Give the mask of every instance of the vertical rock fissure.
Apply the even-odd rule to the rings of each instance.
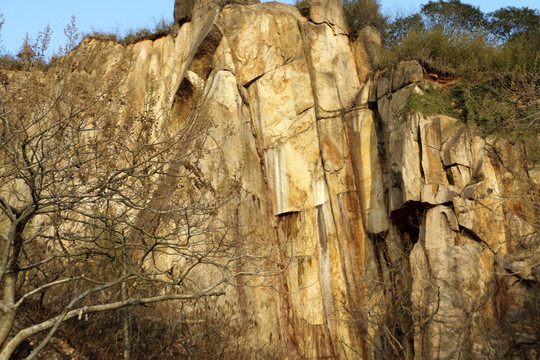
[[[325,320],[327,330],[330,335],[329,337],[331,352],[335,354],[336,349],[333,343],[334,335],[332,330],[331,317],[330,315],[333,311],[330,277],[330,269],[328,249],[328,237],[326,223],[326,219],[323,208],[324,204],[316,206],[318,230],[319,234],[320,252],[320,267],[322,284],[321,288],[323,299],[324,311],[327,315]],[[298,23],[302,40],[302,49],[307,65],[311,88],[311,92],[314,102],[315,109],[319,107],[317,95],[313,86],[315,76],[313,72],[311,57],[309,53],[309,43],[306,38],[302,24]],[[326,188],[326,192],[329,193],[328,179],[324,170],[324,161],[320,144],[320,136],[318,124],[316,124],[316,129],[319,142],[317,143],[319,156],[322,163],[324,183]],[[318,123],[317,115],[317,111],[315,111],[316,121]],[[332,207],[332,202],[330,199],[329,206]]]
[[[333,308],[331,280],[329,251],[328,246],[328,231],[326,223],[326,217],[324,211],[324,205],[317,205],[316,210],[317,225],[319,244],[319,248],[321,287],[324,309],[326,315],[325,319],[327,330],[329,333],[330,347],[333,354],[335,350],[333,344],[334,336],[330,320],[333,316]]]

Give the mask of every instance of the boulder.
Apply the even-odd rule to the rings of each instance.
[[[415,60],[411,60],[409,61],[403,61],[399,63],[393,72],[392,81],[392,91],[394,92],[410,84],[422,81],[423,75],[423,69],[421,65]]]

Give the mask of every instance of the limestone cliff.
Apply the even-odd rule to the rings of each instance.
[[[153,126],[155,133],[175,131],[186,118],[194,117],[207,128],[206,146],[214,150],[197,161],[198,172],[215,188],[232,181],[240,185],[234,207],[225,208],[243,230],[242,245],[249,248],[251,241],[276,247],[285,264],[273,286],[228,288],[227,299],[237,311],[233,316],[253,323],[252,331],[243,335],[243,341],[251,347],[280,349],[282,358],[435,359],[493,359],[513,347],[527,348],[529,359],[538,356],[538,291],[540,248],[538,225],[538,179],[531,178],[521,145],[507,140],[484,139],[454,119],[443,116],[426,117],[404,111],[409,94],[421,91],[417,84],[425,80],[422,67],[414,61],[402,63],[377,75],[371,72],[381,39],[371,29],[365,29],[354,43],[350,41],[339,2],[322,0],[313,2],[309,18],[302,17],[295,7],[279,3],[215,6],[211,3],[196,5],[191,21],[183,23],[172,35],[127,46],[88,38],[68,56],[75,71],[97,82],[112,63],[129,54],[131,59],[122,88],[133,109],[149,108],[161,116]],[[157,101],[147,103],[148,88]]]

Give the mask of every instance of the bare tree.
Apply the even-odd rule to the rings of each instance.
[[[12,72],[0,70],[0,197],[0,359],[9,359],[18,346],[32,336],[40,341],[27,358],[35,358],[67,319],[87,317],[91,313],[122,309],[135,305],[224,295],[224,285],[238,277],[242,258],[229,235],[230,225],[217,212],[238,191],[235,182],[217,192],[198,172],[198,164],[206,136],[203,121],[194,117],[184,119],[179,129],[172,134],[156,128],[157,118],[169,115],[155,112],[153,89],[148,89],[146,107],[141,111],[129,108],[122,90],[130,59],[126,54],[99,84],[88,85],[88,79],[72,70],[69,62],[59,59],[47,73],[33,69],[30,60],[25,71]],[[21,309],[31,300],[46,310],[37,318],[21,317]],[[124,323],[125,359],[129,358],[129,332]]]

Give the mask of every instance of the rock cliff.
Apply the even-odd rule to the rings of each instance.
[[[86,39],[68,56],[74,71],[97,83],[119,58],[130,57],[122,87],[131,107],[160,114],[152,128],[155,134],[173,132],[188,118],[195,118],[206,130],[205,147],[211,150],[192,164],[216,192],[225,184],[235,182],[239,190],[220,216],[234,218],[241,246],[250,249],[258,243],[261,259],[268,248],[278,251],[281,262],[270,286],[233,287],[227,290],[227,302],[232,305],[238,322],[249,321],[251,331],[242,335],[244,343],[253,348],[277,349],[288,358],[380,359],[384,358],[423,359],[493,359],[513,347],[524,349],[531,359],[538,355],[538,291],[540,251],[538,194],[539,178],[533,179],[520,144],[507,140],[483,138],[453,118],[406,112],[407,99],[425,81],[422,67],[414,61],[404,62],[374,75],[372,66],[381,45],[379,36],[372,29],[364,29],[356,41],[350,42],[339,1],[313,0],[308,19],[302,16],[295,7],[279,3],[219,5],[202,1],[196,4],[192,17],[169,36],[125,46],[96,39]],[[148,102],[148,90],[157,101]]]

